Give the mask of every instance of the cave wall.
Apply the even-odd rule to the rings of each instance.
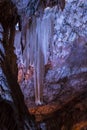
[[[86,28],[87,18],[86,13],[87,5],[86,0],[83,1],[79,0],[80,1],[72,0],[67,0],[66,3],[65,9],[62,11],[57,8],[57,6],[52,7],[54,8],[47,7],[44,11],[44,13],[42,17],[35,17],[34,22],[36,18],[37,22],[40,18],[41,19],[42,27],[41,26],[40,36],[42,41],[41,42],[41,48],[44,44],[45,45],[49,46],[45,49],[45,56],[47,59],[44,65],[48,64],[50,60],[50,64],[45,74],[45,81],[44,98],[45,102],[47,98],[48,102],[53,100],[53,98],[57,95],[56,90],[60,90],[61,89],[61,85],[57,83],[61,78],[72,76],[72,75],[82,73],[87,71],[87,59],[86,57],[87,53],[87,49],[86,45],[87,41],[86,35],[87,37],[87,26]],[[33,62],[31,64],[30,60],[30,58],[32,62],[33,56],[33,55],[30,48],[30,43],[32,43],[31,46],[35,45],[35,38],[31,35],[35,35],[34,29],[38,30],[37,29],[39,24],[39,22],[36,24],[32,22],[28,24],[29,41],[28,39],[23,52],[23,55],[19,54],[18,53],[19,60],[20,58],[22,62],[18,62],[18,64],[23,64],[23,65],[26,70],[25,74],[29,65],[34,65]],[[33,90],[34,88],[33,81],[33,77],[30,81],[29,78],[25,84],[25,80],[21,85],[22,89],[25,94],[25,98],[31,98],[32,101],[34,98],[34,94]],[[28,89],[26,93],[25,86],[24,88],[25,85]],[[20,50],[18,49],[20,53],[21,52],[21,48]]]
[[[17,61],[16,55],[14,52],[14,43],[15,29],[15,25],[17,21],[18,14],[17,13],[17,9],[13,3],[9,0],[3,0],[5,1],[0,1],[0,130],[10,130],[15,129],[13,130],[35,129],[34,123],[34,119],[29,113],[28,109],[25,104],[24,99],[24,97],[22,93],[19,85],[17,81],[17,76],[18,70],[16,61]]]
[[[53,29],[51,31],[52,35],[50,39],[49,37],[49,40],[51,39],[51,42],[49,41],[47,42],[53,47],[53,51],[51,55],[53,61],[55,62],[57,58],[58,63],[55,64],[59,64],[59,58],[60,59],[61,59],[60,61],[63,62],[65,57],[65,60],[68,56],[70,52],[71,47],[74,41],[80,37],[86,37],[87,33],[86,28],[86,24],[87,20],[86,15],[86,1],[81,1],[79,0],[78,2],[74,0],[75,1],[72,0],[68,1],[67,0],[66,5],[64,11],[58,10],[57,6],[53,7],[54,8],[47,7],[44,11],[43,17],[41,19],[42,23],[44,23],[43,27],[40,33],[44,33],[44,26],[48,28],[52,28],[50,27],[52,26]],[[33,32],[32,33],[33,28],[37,28],[32,26],[37,26],[32,23],[33,24],[28,25],[29,30],[28,30],[30,34],[29,36],[29,40],[31,40],[31,41],[27,41],[26,48],[25,46],[24,54],[23,57],[25,57],[24,55],[26,55],[25,53],[27,53],[28,56],[30,52],[30,50],[29,53],[25,51],[30,49],[30,42],[32,42],[34,45],[34,38],[31,37],[33,36],[30,36]],[[24,59],[25,66],[28,66],[29,63],[26,64],[26,62],[29,62],[29,59]],[[45,40],[49,34],[50,29],[47,33],[47,36],[43,37],[43,40]],[[50,21],[52,21],[51,24],[54,24],[52,25],[50,26]],[[50,50],[48,48],[48,54]],[[48,19],[48,21],[45,20]],[[37,22],[38,24],[40,23],[38,22]],[[44,41],[43,41],[44,43],[46,42]],[[20,53],[19,56],[21,56]],[[47,24],[49,25],[46,25]],[[43,32],[42,31],[43,29]]]

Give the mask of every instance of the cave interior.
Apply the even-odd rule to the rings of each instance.
[[[0,130],[87,130],[87,1],[85,0],[0,0]]]

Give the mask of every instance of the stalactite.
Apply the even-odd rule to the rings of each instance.
[[[33,65],[34,61],[34,44],[36,41],[36,36],[35,31],[36,33],[35,29],[36,31],[36,21],[35,17],[32,17],[32,20],[30,24],[29,33],[30,39],[29,37],[29,41],[30,53],[29,51],[30,57],[30,65]]]
[[[49,5],[49,6],[53,6],[57,4],[63,9],[65,5],[65,0],[62,0],[62,3],[60,0],[52,1],[51,0],[45,1],[37,0],[39,1],[33,0],[34,1],[30,0],[32,1],[27,1],[27,5],[26,2],[24,5],[23,3],[19,1],[18,3],[16,2],[13,3],[16,4],[19,13],[21,17],[22,22],[21,31],[22,29],[21,35],[21,39],[23,55],[24,55],[23,57],[24,63],[26,67],[26,71],[28,69],[29,65],[33,65],[33,63],[35,68],[34,79],[35,97],[36,102],[39,102],[36,104],[41,104],[43,89],[44,69],[44,65],[48,63],[48,58],[49,56],[48,51],[50,46],[50,52],[52,55],[52,38],[51,40],[53,29],[52,31],[53,25],[52,19],[51,17],[43,19],[43,14],[42,16],[45,7]],[[30,28],[28,22],[29,18],[34,14],[38,14],[39,18],[36,18],[40,20],[36,22],[38,23],[35,23],[33,18],[32,17],[32,22],[30,26]],[[26,61],[25,59],[26,56]],[[13,1],[15,0],[11,0]],[[22,6],[23,4],[23,8]],[[28,37],[29,35],[29,39]],[[36,31],[37,30],[39,31]]]
[[[23,52],[23,57],[24,63],[26,67],[26,71],[28,69],[29,65],[33,65],[34,63],[34,44],[36,39],[35,38],[36,33],[35,35],[36,25],[34,20],[35,20],[32,16],[32,22],[31,23],[27,23],[27,24],[26,28],[27,26],[26,31],[26,44],[25,48]],[[26,56],[26,60],[25,58]]]
[[[44,17],[42,21],[42,33],[43,31],[42,36],[42,40],[43,38],[42,43],[42,48],[44,56],[44,64],[47,64],[49,56],[48,54],[49,50],[51,55],[52,55],[53,49],[52,50],[52,45],[53,31],[53,16],[51,15],[48,17]],[[50,47],[50,51],[49,49]]]
[[[48,59],[49,55],[48,56],[49,47],[50,45],[50,50],[52,54],[52,44],[53,28],[53,18],[54,17],[50,16],[46,18],[43,18],[43,19],[39,17],[37,18],[33,17],[32,20],[32,21],[29,27],[29,33],[27,34],[27,38],[29,34],[29,41],[27,46],[26,44],[26,47],[25,52],[29,53],[29,54],[28,58],[26,62],[27,62],[29,66],[30,65],[34,64],[34,84],[35,96],[35,100],[36,104],[41,104],[43,101],[43,87],[44,75],[45,71],[44,70],[45,64],[47,64],[48,63]]]
[[[27,68],[25,69],[28,69],[30,60],[29,51],[28,47],[29,49],[29,23],[27,23],[27,24],[26,28],[27,26],[26,33],[26,66]]]
[[[34,82],[35,96],[35,103],[38,105],[40,102],[38,98],[38,84],[39,86],[38,82],[39,84],[38,79],[39,81],[38,76],[38,68],[37,70],[38,66],[38,58],[39,60],[38,53],[38,35],[36,31],[38,30],[35,31],[36,39],[35,38],[36,41],[35,42],[34,53],[35,51],[34,56],[34,69],[35,67],[34,76]],[[36,26],[37,28],[37,24],[36,22]]]
[[[47,17],[49,18],[46,18],[42,20],[41,18],[37,18],[36,34],[37,40],[35,47],[35,60],[34,58],[35,62],[34,60],[35,64],[35,77],[34,75],[35,79],[34,78],[35,85],[34,83],[35,87],[34,86],[35,90],[35,94],[36,100],[35,99],[36,104],[41,104],[43,101],[43,87],[44,83],[43,85],[44,77],[44,65],[47,64],[48,60],[48,54],[49,48],[49,44],[53,44],[51,42],[52,33],[53,23],[51,22],[53,22],[51,17]]]
[[[22,29],[21,34],[21,39],[23,50],[25,49],[26,44],[27,40],[26,42],[27,38],[27,34],[28,22],[28,17],[24,14],[21,15],[21,21],[22,27],[21,31]]]
[[[36,59],[37,55],[37,45],[38,41],[37,36],[36,34],[36,40],[34,47],[34,84],[35,96],[35,103],[37,104],[38,97],[38,93],[37,82],[37,57]],[[36,31],[34,32],[36,33]]]
[[[22,54],[21,41],[21,33],[18,29],[15,33],[14,44],[15,48],[15,52],[17,56],[17,59],[18,67],[20,63],[23,63]]]
[[[44,57],[43,53],[42,40],[43,40],[42,37],[42,25],[41,20],[39,17],[37,20],[37,32],[36,30],[38,42],[37,43],[37,83],[38,95],[37,93],[38,97],[37,104],[42,104],[43,100],[43,80],[44,76],[43,78],[44,74]]]

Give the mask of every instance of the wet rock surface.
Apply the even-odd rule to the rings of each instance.
[[[42,129],[55,130],[85,130],[87,126],[87,73],[87,14],[87,4],[86,0],[82,1],[82,0],[75,1],[77,0],[67,0],[66,5],[66,6],[63,12],[60,11],[56,6],[52,8],[49,7],[45,9],[44,14],[42,20],[46,18],[50,18],[49,16],[51,15],[53,19],[52,23],[53,33],[51,39],[52,42],[49,43],[50,47],[48,51],[48,55],[50,60],[51,66],[52,67],[47,67],[44,79],[43,98],[43,105],[39,106],[35,106],[35,95],[34,88],[33,75],[31,80],[29,77],[26,81],[25,79],[20,83],[23,94],[24,92],[25,101],[31,113],[35,115],[38,122],[40,121],[43,125],[39,124],[38,128],[39,130],[42,126]],[[26,58],[24,62],[22,59],[22,63],[25,62],[25,64],[27,60]],[[25,48],[28,48],[27,44]]]
[[[59,101],[60,94],[63,99],[65,99],[66,96],[68,99],[69,97],[70,96],[79,92],[85,89],[84,87],[87,83],[86,75],[87,71],[86,63],[87,63],[86,55],[87,51],[86,47],[84,47],[86,43],[86,41],[82,40],[76,40],[73,44],[73,46],[70,53],[69,57],[67,58],[65,63],[60,67],[56,67],[49,69],[44,80],[44,86],[43,91],[44,103],[46,104],[57,100],[58,99]],[[31,102],[34,103],[34,83],[33,76],[31,80],[28,80],[30,79],[25,80],[21,83],[21,87],[23,92],[25,96],[25,100],[28,104],[30,106],[31,106]],[[79,59],[79,55],[81,55],[80,57]],[[75,48],[74,46],[75,44]],[[65,94],[65,97],[64,96]],[[30,105],[29,104],[30,103]]]
[[[40,107],[35,105],[35,99],[34,84],[33,73],[29,72],[29,63],[27,55],[28,54],[29,44],[24,44],[22,49],[20,43],[21,33],[19,29],[16,33],[18,37],[19,36],[16,40],[16,44],[18,48],[16,51],[18,59],[18,66],[20,70],[19,75],[20,73],[20,78],[18,78],[18,82],[20,82],[21,89],[24,94],[24,98],[21,92],[19,86],[17,82],[17,70],[16,57],[14,53],[14,47],[10,45],[12,45],[14,37],[15,27],[13,29],[12,27],[16,23],[15,19],[17,18],[17,11],[12,2],[9,7],[9,1],[4,0],[5,4],[4,5],[5,8],[2,8],[3,1],[0,1],[0,21],[3,26],[4,24],[4,31],[0,28],[0,49],[1,57],[0,55],[1,62],[4,61],[2,66],[0,66],[4,71],[0,70],[0,104],[1,102],[0,109],[0,129],[14,129],[13,126],[17,129],[35,129],[33,117],[29,114],[27,109],[24,103],[24,99],[26,104],[29,109],[30,113],[34,114],[37,122],[38,130],[44,129],[53,130],[87,130],[87,56],[87,14],[87,4],[86,0],[67,0],[65,8],[63,12],[58,10],[57,6],[51,8],[49,7],[45,9],[42,18],[43,27],[41,24],[42,33],[43,32],[48,34],[41,38],[44,43],[49,42],[48,47],[47,57],[45,58],[50,60],[51,67],[48,63],[45,65],[46,72],[45,70],[44,80],[43,97],[43,103]],[[21,6],[20,0],[17,7],[23,6],[23,8],[28,4],[29,0],[25,0],[27,1],[23,1]],[[21,18],[25,18],[23,22],[24,25],[23,28],[26,33],[26,24],[27,18],[23,17]],[[50,26],[46,23],[52,19]],[[31,16],[35,10],[30,10]],[[49,30],[43,29],[45,27],[49,26]],[[4,17],[3,12],[9,16]],[[25,37],[21,42],[25,43]],[[5,60],[3,58],[3,54],[4,56],[6,52]],[[2,44],[3,41],[9,44]],[[31,44],[34,40],[32,36]],[[11,20],[14,22],[10,25]],[[26,10],[24,8],[24,13],[26,13]],[[34,1],[31,7],[32,7],[35,1]],[[19,13],[21,11],[19,8]],[[39,19],[37,17],[37,22]],[[3,47],[5,49],[5,53],[4,51]],[[8,116],[8,121],[6,120]],[[4,34],[4,41],[3,39]],[[9,9],[12,8],[12,10]],[[38,25],[39,28],[39,22]],[[8,24],[8,29],[7,27]],[[43,35],[38,35],[41,36]],[[24,54],[23,52],[24,49]],[[12,108],[11,106],[12,103]]]
[[[54,129],[56,130],[58,129],[63,130],[61,129],[66,130],[80,130],[84,129],[83,130],[87,128],[87,110],[86,112],[87,106],[86,102],[87,100],[87,91],[83,92],[77,96],[73,98],[71,99],[73,100],[66,101],[68,102],[63,105],[60,105],[63,107],[58,108],[58,110],[47,116],[46,117],[43,121],[42,123],[44,123],[46,127],[46,129],[50,130]]]

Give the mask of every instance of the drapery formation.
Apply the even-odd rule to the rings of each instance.
[[[31,130],[35,129],[34,122],[34,120],[31,115],[30,115],[26,106],[24,103],[24,99],[19,86],[17,82],[17,71],[16,56],[14,53],[14,47],[13,42],[14,44],[14,37],[22,46],[22,53],[23,52],[26,42],[28,42],[28,36],[29,30],[28,32],[27,27],[29,20],[30,17],[35,14],[36,10],[41,6],[44,5],[56,4],[57,3],[63,10],[63,8],[65,4],[65,0],[60,1],[51,2],[49,0],[47,4],[47,1],[45,1],[41,2],[40,0],[25,0],[27,1],[27,5],[25,1],[7,0],[0,0],[0,22],[2,30],[1,31],[2,38],[0,39],[0,43],[2,47],[0,49],[0,59],[1,75],[0,80],[1,78],[0,87],[0,101],[1,105],[0,110],[0,129],[5,130],[3,129],[9,130],[13,130],[11,129],[18,130]],[[35,45],[38,50],[38,53],[36,49],[35,55],[39,56],[40,58],[37,63],[37,60],[38,59],[34,59],[34,61],[36,60],[37,64],[36,67],[35,71],[38,67],[38,71],[40,69],[39,73],[38,74],[38,79],[39,80],[35,79],[37,83],[38,80],[38,91],[37,93],[36,91],[36,102],[38,100],[39,104],[40,102],[40,96],[37,97],[37,94],[38,93],[38,95],[42,95],[40,94],[41,89],[39,84],[42,84],[43,80],[42,79],[44,73],[40,71],[45,69],[43,69],[44,61],[43,54],[41,45],[40,36],[40,28],[39,30],[39,34],[36,33],[36,42],[37,44]],[[18,21],[19,25],[19,31],[18,33],[19,37],[18,41],[16,38],[17,38],[15,34],[15,26]],[[7,116],[11,111],[12,115],[10,118]],[[12,120],[12,122],[10,125],[8,122],[7,124],[7,120],[9,123],[11,118]],[[34,54],[32,52],[32,57],[36,58],[35,57]],[[41,82],[40,79],[40,73],[42,73],[41,80]],[[3,112],[7,112],[6,116]],[[31,48],[30,46],[31,51],[33,49],[33,47]],[[36,77],[37,79],[37,75],[36,73]],[[47,7],[45,6],[42,8]],[[30,62],[32,63],[31,59]],[[35,88],[37,89],[36,85]],[[41,83],[39,83],[40,80]],[[13,122],[15,123],[13,124],[12,124]],[[4,54],[3,52],[4,49]],[[37,46],[38,44],[38,48]]]
[[[21,26],[21,30],[17,31],[17,35],[15,39],[21,42],[21,51],[19,52],[23,53],[23,62],[26,67],[26,71],[29,67],[29,65],[33,65],[34,67],[34,82],[35,96],[35,100],[36,104],[41,104],[42,101],[43,103],[42,93],[43,93],[42,89],[43,91],[44,72],[44,65],[48,63],[48,58],[49,56],[48,51],[50,48],[50,52],[52,55],[52,44],[53,22],[53,18],[51,15],[48,17],[44,17],[43,19],[43,11],[45,7],[49,6],[53,6],[57,4],[59,8],[60,7],[63,11],[63,9],[65,5],[65,0],[60,0],[50,1],[52,0],[44,1],[37,0],[31,1],[27,0],[25,3],[24,1],[20,2],[19,0],[18,5],[16,1],[15,2],[16,6],[17,4],[18,11],[20,15]],[[20,33],[20,37],[18,39],[18,37]],[[19,24],[19,29],[20,27],[20,22]],[[20,5],[23,4],[23,6]],[[26,61],[25,59],[26,56]],[[20,39],[21,37],[21,41]]]
[[[53,16],[50,15],[49,17],[39,18],[41,17],[35,17],[35,16],[33,17],[31,22],[26,25],[26,33],[25,37],[22,38],[26,40],[22,40],[25,41],[26,41],[26,45],[23,52],[23,61],[27,69],[29,68],[29,65],[33,65],[34,67],[34,82],[35,96],[35,100],[36,104],[41,104],[42,101],[43,103],[43,98],[42,93],[43,93],[42,89],[43,91],[44,74],[44,68],[45,70],[44,66],[48,63],[49,53],[48,53],[50,48],[51,55],[52,53],[52,45],[51,47],[52,43],[53,29]],[[17,34],[15,40],[20,41],[20,36],[19,38],[18,36],[22,33],[19,31],[17,31]],[[18,38],[19,40],[17,40]],[[26,60],[25,58],[26,56]]]

